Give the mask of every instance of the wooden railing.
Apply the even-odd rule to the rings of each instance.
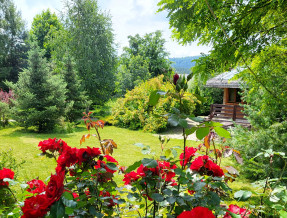
[[[215,104],[212,104],[211,107],[210,111],[209,120],[212,120],[213,118],[231,119],[234,121],[243,120],[247,120],[243,117],[245,116],[243,112],[242,113],[243,108],[242,106],[236,105]]]

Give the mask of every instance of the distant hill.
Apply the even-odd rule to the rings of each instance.
[[[169,60],[173,62],[171,65],[176,71],[177,72],[181,74],[189,74],[190,72],[190,68],[194,66],[195,64],[196,63],[191,61],[197,59],[201,56],[189,56],[191,57],[174,58],[169,58]]]

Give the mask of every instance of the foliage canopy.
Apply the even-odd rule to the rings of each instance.
[[[36,127],[39,132],[50,130],[54,128],[60,117],[64,115],[64,110],[66,95],[65,97],[66,89],[66,85],[58,75],[53,75],[49,69],[45,58],[43,58],[44,52],[34,43],[32,43],[32,48],[29,52],[29,57],[28,61],[29,67],[20,73],[18,83],[11,85],[17,97],[15,112],[15,120],[19,122],[20,125],[26,128],[31,127]]]

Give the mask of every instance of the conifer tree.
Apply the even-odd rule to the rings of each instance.
[[[85,111],[86,107],[88,107],[90,103],[85,95],[85,93],[81,88],[81,81],[79,78],[75,69],[75,65],[70,56],[65,56],[63,61],[64,63],[62,74],[67,85],[66,99],[66,103],[67,107],[66,117],[69,122],[73,122],[77,120],[77,119],[81,117],[83,111]]]
[[[16,106],[15,118],[19,123],[22,126],[26,128],[34,126],[40,132],[48,131],[54,128],[60,117],[64,115],[66,85],[58,75],[53,75],[47,66],[47,62],[44,57],[44,51],[39,48],[36,43],[32,43],[31,49],[28,54],[28,68],[20,73],[18,82],[12,86],[13,89],[17,97]]]

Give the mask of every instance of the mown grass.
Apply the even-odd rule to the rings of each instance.
[[[57,133],[41,134],[30,131],[30,133],[19,127],[10,127],[0,130],[0,152],[12,149],[13,155],[17,160],[18,162],[25,161],[22,165],[19,171],[17,180],[22,182],[29,181],[36,178],[46,180],[51,174],[55,172],[56,163],[54,159],[50,159],[44,156],[38,155],[41,153],[38,147],[39,141],[51,138],[60,138],[68,143],[69,146],[74,147],[84,147],[88,146],[93,147],[99,147],[99,142],[94,138],[87,139],[86,142],[80,145],[80,140],[83,135],[88,133],[83,123],[77,127],[73,133]],[[118,149],[115,149],[112,156],[118,161],[121,166],[128,166],[132,164],[136,161],[140,160],[146,156],[141,153],[141,149],[133,144],[140,143],[150,146],[155,156],[159,158],[161,154],[160,144],[157,136],[153,134],[140,131],[134,131],[111,126],[105,126],[100,132],[102,139],[112,139],[118,144]],[[239,177],[235,182],[229,184],[234,192],[241,189],[248,190],[253,190],[253,188],[248,180],[243,177]],[[240,166],[236,164],[232,158],[223,159],[222,166],[232,165],[240,171]],[[172,147],[176,146],[183,147],[183,140],[175,139],[171,139],[167,146],[168,147]],[[123,175],[116,175],[115,182],[121,183]],[[196,146],[201,142],[188,141],[188,146]],[[230,198],[230,203],[237,203]],[[93,129],[90,133],[95,133]],[[254,199],[254,201],[258,201],[258,199]],[[240,202],[239,205],[243,205]]]
[[[0,130],[0,151],[5,151],[12,149],[14,155],[18,162],[25,161],[19,174],[19,178],[25,180],[30,180],[38,177],[45,180],[54,171],[56,164],[54,160],[38,155],[41,153],[38,147],[38,143],[42,140],[50,138],[60,138],[68,143],[69,146],[74,147],[84,147],[88,146],[93,147],[99,147],[99,143],[96,138],[87,139],[86,142],[80,145],[80,140],[83,135],[89,133],[83,125],[79,125],[73,133],[57,133],[41,134],[30,131],[28,132],[19,127],[10,127]],[[112,139],[118,144],[118,149],[114,149],[113,157],[118,161],[121,166],[128,166],[132,164],[136,161],[141,159],[145,156],[141,152],[140,148],[134,145],[136,143],[141,143],[145,145],[149,145],[156,156],[160,156],[160,151],[161,151],[158,138],[153,134],[140,131],[134,131],[111,126],[107,126],[100,130],[100,132],[102,139]],[[175,139],[171,139],[167,147],[182,146],[182,140]],[[189,146],[195,145],[194,141],[188,142]],[[90,133],[95,133],[92,129]]]

